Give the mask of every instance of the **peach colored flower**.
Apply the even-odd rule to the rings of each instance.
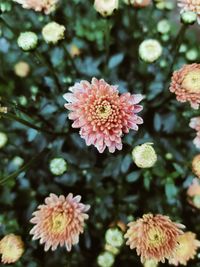
[[[200,25],[200,0],[178,0],[178,6],[181,8],[181,12],[187,11],[191,11],[197,14],[198,16],[198,22]]]
[[[79,236],[83,231],[84,225],[84,221],[89,218],[85,212],[89,210],[90,206],[80,203],[81,196],[74,197],[70,192],[66,198],[62,195],[58,197],[54,194],[50,194],[50,196],[45,199],[45,204],[38,207],[38,210],[33,213],[33,217],[30,222],[35,225],[30,232],[33,236],[33,240],[40,239],[40,244],[46,243],[45,244],[44,250],[47,251],[51,248],[53,251],[57,249],[58,245],[62,246],[66,246],[68,252],[70,251],[72,246],[79,242]]]
[[[142,8],[150,5],[151,4],[151,0],[135,0],[133,4],[136,8],[137,7]]]
[[[176,94],[176,99],[181,102],[184,102],[189,101],[191,105],[192,108],[197,109],[199,108],[200,100],[200,64],[198,64],[194,63],[194,64],[185,65],[179,70],[174,72],[172,78],[171,84],[170,87],[170,91]]]
[[[14,234],[9,234],[7,235],[1,239],[0,244],[0,254],[2,254],[1,262],[5,264],[9,264],[14,263],[19,260],[22,255],[24,252],[24,244],[20,236],[18,236]]]
[[[55,10],[56,6],[59,1],[60,0],[13,0],[13,1],[18,3],[22,5],[24,9],[32,9],[38,12],[39,12],[43,11],[46,14],[48,14]]]
[[[129,228],[124,237],[128,239],[126,244],[132,249],[136,248],[137,254],[141,256],[141,262],[143,263],[147,260],[151,259],[160,262],[158,261],[164,262],[166,258],[170,258],[174,253],[177,246],[177,238],[183,233],[181,229],[185,227],[183,225],[172,222],[168,216],[147,214],[146,214],[141,218],[128,224]]]
[[[188,200],[189,204],[190,204],[194,207],[198,209],[200,209],[200,184],[199,179],[195,178],[196,179],[193,179],[192,183],[188,188],[187,192]]]
[[[196,130],[196,136],[194,140],[193,141],[193,142],[197,148],[200,148],[200,115],[199,117],[195,117],[190,120],[190,124],[189,125],[191,128]]]
[[[199,178],[200,178],[200,154],[199,154],[195,156],[192,161],[192,170],[195,175]]]
[[[180,264],[184,265],[186,266],[189,260],[194,258],[196,256],[197,250],[200,246],[200,241],[196,239],[196,234],[191,232],[187,232],[182,235],[178,237],[178,246],[174,255],[174,257],[170,258],[169,261],[170,264],[177,266]]]
[[[87,146],[93,144],[101,154],[107,146],[109,150],[112,154],[116,149],[121,150],[122,148],[122,142],[121,138],[124,133],[128,133],[131,128],[137,132],[138,128],[137,124],[142,124],[143,120],[135,114],[142,110],[142,106],[137,105],[143,98],[141,94],[132,95],[129,93],[125,93],[120,96],[116,86],[108,85],[103,79],[99,80],[93,78],[91,83],[84,81],[77,83],[69,89],[72,93],[67,93],[63,96],[68,103],[64,105],[70,111],[69,118],[75,122],[71,126],[75,128],[80,128],[80,134],[83,139],[85,139]]]

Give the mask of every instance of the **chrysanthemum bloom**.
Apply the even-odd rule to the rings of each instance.
[[[72,127],[76,128],[80,128],[80,136],[85,139],[87,146],[93,144],[101,154],[107,146],[109,150],[112,154],[116,149],[121,150],[122,148],[122,142],[121,138],[124,133],[128,133],[129,129],[138,130],[137,124],[143,123],[143,120],[135,114],[142,110],[142,106],[137,105],[143,98],[141,94],[133,95],[129,93],[125,93],[120,96],[116,86],[108,85],[103,79],[99,80],[93,78],[91,83],[84,81],[77,83],[69,89],[72,93],[68,93],[63,96],[69,103],[64,106],[70,110],[69,119],[74,120]]]
[[[43,12],[46,14],[48,14],[54,11],[59,0],[13,0],[13,1],[18,3],[22,5],[24,9],[32,9],[38,12],[44,11]]]
[[[173,255],[175,250],[177,246],[177,238],[183,233],[181,229],[185,226],[172,222],[167,216],[159,215],[145,214],[142,218],[128,224],[129,228],[124,237],[128,239],[126,244],[132,249],[136,248],[137,254],[141,256],[141,262],[143,263],[147,260],[151,259],[160,262],[158,261],[164,262],[165,258],[169,258]]]
[[[194,207],[198,209],[200,209],[200,186],[199,179],[195,178],[192,183],[188,188],[187,192],[188,200],[189,204],[190,204]]]
[[[57,249],[58,245],[62,246],[66,246],[67,251],[70,251],[72,246],[79,242],[79,237],[80,233],[83,233],[84,225],[84,221],[89,218],[85,212],[89,210],[90,206],[80,203],[81,196],[74,197],[70,192],[66,198],[62,195],[58,197],[54,194],[50,194],[50,196],[45,199],[45,204],[38,207],[38,210],[33,213],[33,218],[31,219],[31,223],[36,224],[29,233],[33,235],[33,240],[40,239],[40,244],[46,243],[45,244],[44,250],[47,251],[51,248],[53,251]]]
[[[178,5],[181,9],[181,12],[187,11],[191,11],[195,12],[198,16],[198,23],[200,23],[200,0],[178,0]]]
[[[191,105],[192,108],[197,109],[199,108],[200,100],[200,64],[198,64],[194,63],[194,64],[185,65],[179,70],[174,72],[172,78],[171,84],[170,87],[170,91],[176,94],[176,99],[181,102],[184,102],[189,101]]]
[[[195,156],[192,161],[192,170],[195,175],[199,178],[200,178],[200,154],[199,154]]]
[[[33,32],[21,32],[17,40],[17,43],[20,48],[25,51],[29,51],[35,49],[37,47],[38,43],[38,39],[37,35]]]
[[[174,257],[170,258],[169,261],[170,264],[177,266],[180,264],[184,265],[186,266],[189,260],[194,258],[196,256],[197,250],[200,246],[200,241],[196,239],[196,234],[191,232],[187,232],[182,235],[178,237],[178,246],[174,255]]]
[[[7,234],[0,242],[0,254],[2,254],[1,259],[2,263],[7,264],[16,263],[14,262],[18,261],[24,252],[24,244],[20,236],[18,236],[14,234]]]
[[[64,34],[66,29],[65,26],[59,24],[55,22],[50,22],[43,27],[42,31],[42,35],[46,43],[57,44],[60,40],[64,39]]]
[[[95,0],[94,5],[95,10],[100,13],[103,17],[109,16],[113,14],[114,10],[118,9],[119,4],[119,0]]]
[[[21,61],[17,63],[14,67],[15,74],[20,77],[23,78],[27,77],[30,71],[30,67],[29,64],[23,61]]]
[[[137,7],[142,8],[150,5],[151,4],[151,0],[135,0],[133,3],[134,6]]]
[[[191,119],[190,122],[189,126],[193,129],[195,129],[197,133],[197,134],[194,140],[193,141],[193,142],[197,148],[200,148],[200,117],[195,117]]]

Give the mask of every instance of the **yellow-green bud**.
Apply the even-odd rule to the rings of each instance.
[[[133,160],[138,167],[141,168],[149,168],[153,167],[157,160],[157,155],[152,145],[152,143],[144,143],[144,144],[136,146],[133,150],[132,153]]]

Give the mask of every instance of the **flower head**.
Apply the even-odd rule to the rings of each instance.
[[[43,27],[42,32],[43,37],[46,42],[49,43],[55,44],[59,41],[63,39],[64,39],[64,35],[65,31],[66,30],[64,26],[59,24],[55,22],[50,22]]]
[[[46,14],[48,14],[54,11],[59,0],[13,0],[13,1],[18,3],[22,5],[24,9],[32,9],[38,12],[44,11],[43,12]]]
[[[178,5],[181,9],[181,12],[187,11],[191,11],[197,14],[198,16],[198,21],[200,24],[200,0],[178,0]]]
[[[38,43],[38,39],[37,35],[33,32],[22,32],[24,33],[20,33],[20,35],[17,40],[18,45],[21,49],[25,51],[29,51],[34,49],[36,48]]]
[[[194,140],[193,141],[193,142],[197,148],[200,148],[200,117],[195,117],[191,119],[190,122],[189,126],[193,129],[195,129],[197,134]]]
[[[192,161],[192,170],[195,175],[199,178],[200,178],[200,154],[199,154],[195,156]]]
[[[190,65],[185,65],[179,70],[174,72],[172,78],[171,84],[170,87],[170,91],[176,94],[176,99],[181,102],[184,102],[189,101],[191,105],[192,108],[197,109],[198,109],[200,102],[200,64],[188,64]]]
[[[191,232],[187,232],[182,235],[178,237],[178,246],[175,253],[173,257],[169,259],[169,263],[173,265],[178,266],[179,264],[186,265],[190,259],[194,259],[195,256],[197,252],[197,250],[200,246],[200,240],[199,242],[196,238],[196,234]]]
[[[21,61],[17,63],[14,67],[15,74],[20,77],[23,78],[27,77],[30,71],[30,67],[29,64],[23,61]]]
[[[106,231],[105,239],[108,244],[114,247],[121,247],[124,241],[124,240],[123,236],[122,231],[121,231],[117,228],[111,228]]]
[[[66,198],[62,195],[58,197],[54,194],[50,194],[50,196],[45,199],[45,204],[38,207],[38,210],[33,213],[33,218],[31,219],[31,223],[36,224],[29,233],[33,235],[33,240],[40,239],[40,244],[46,243],[45,244],[44,250],[47,251],[51,248],[53,251],[57,249],[58,245],[62,246],[66,246],[67,251],[70,251],[72,246],[79,242],[79,236],[83,231],[84,225],[84,221],[89,218],[85,212],[89,210],[90,206],[80,203],[81,196],[74,197],[70,192]]]
[[[121,138],[124,133],[128,133],[130,129],[138,130],[137,124],[143,123],[143,120],[135,114],[142,110],[142,106],[137,105],[142,99],[142,95],[132,95],[129,93],[125,93],[120,96],[116,86],[108,85],[103,79],[99,80],[93,78],[91,83],[84,81],[77,83],[69,89],[73,93],[68,93],[63,96],[69,103],[64,106],[70,110],[69,118],[75,122],[71,126],[75,128],[80,128],[80,136],[85,139],[87,145],[93,144],[101,154],[107,146],[109,150],[112,154],[116,149],[121,150],[122,148],[122,142]]]
[[[139,47],[139,54],[141,59],[146,62],[151,63],[155,62],[162,54],[162,47],[160,43],[156,40],[152,39],[147,39],[142,42]]]
[[[95,10],[100,13],[103,17],[109,16],[113,14],[114,10],[118,9],[119,4],[119,0],[95,0],[94,5]]]
[[[192,184],[189,186],[187,191],[188,201],[192,206],[198,209],[200,209],[200,184],[198,179],[196,177],[194,180],[193,178]]]
[[[1,259],[2,263],[7,264],[16,263],[14,262],[18,261],[24,252],[24,244],[20,236],[18,236],[14,234],[8,234],[0,240],[0,254],[2,254],[2,258]]]
[[[160,215],[144,214],[143,217],[134,222],[128,224],[129,228],[124,237],[128,239],[126,244],[131,246],[129,247],[132,249],[136,248],[137,254],[141,256],[141,261],[144,262],[147,260],[151,259],[156,261],[160,261],[164,262],[166,258],[170,258],[173,254],[177,246],[177,237],[183,233],[181,229],[184,225],[174,223],[166,216]]]
[[[115,259],[113,254],[107,251],[106,251],[102,253],[98,256],[97,261],[98,265],[101,267],[109,267],[113,266]]]
[[[144,143],[144,144],[136,146],[133,150],[132,153],[133,160],[138,167],[141,168],[148,168],[153,167],[157,160],[157,155],[151,143]]]
[[[50,163],[50,171],[53,173],[51,174],[58,175],[62,175],[67,169],[67,165],[66,161],[62,158],[55,158],[51,160]]]
[[[195,23],[197,19],[197,14],[195,12],[191,11],[186,11],[182,12],[181,16],[181,20],[184,24],[189,25],[191,25]]]

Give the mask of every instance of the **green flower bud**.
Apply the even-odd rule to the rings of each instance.
[[[34,49],[36,48],[38,43],[38,39],[37,35],[33,32],[24,32],[19,35],[21,36],[19,36],[17,41],[18,45],[21,49],[25,51],[29,51]]]
[[[152,39],[147,39],[149,40],[145,40],[140,44],[139,49],[139,54],[141,59],[146,62],[150,63],[154,62],[161,56],[162,52],[162,47],[160,43],[156,40]]]
[[[190,49],[188,52],[187,50],[186,57],[189,61],[195,61],[198,57],[199,55],[198,50],[194,49]]]
[[[190,11],[186,11],[181,14],[181,19],[182,23],[189,25],[190,25],[194,24],[197,20],[197,14],[194,12]]]
[[[157,160],[157,155],[153,147],[152,148],[152,143],[144,143],[146,144],[139,145],[134,148],[132,152],[133,161],[134,161],[136,165],[140,168],[148,168],[153,167]]]
[[[101,253],[98,257],[97,260],[98,265],[101,267],[111,267],[114,263],[115,259],[112,253],[106,251],[106,252]]]
[[[0,132],[0,148],[3,148],[6,144],[8,140],[8,138],[6,134],[2,132]]]
[[[162,19],[164,20],[159,21],[157,25],[157,31],[162,34],[165,34],[169,32],[171,28],[171,26],[168,20],[166,19]]]
[[[107,230],[105,235],[105,239],[107,243],[114,247],[121,247],[124,241],[122,232],[117,228],[111,228]]]
[[[65,31],[66,30],[64,26],[59,24],[55,22],[51,22],[49,23],[43,27],[42,31],[42,35],[46,43],[58,44],[57,43],[57,42],[63,39],[64,39],[64,35]]]
[[[57,175],[62,175],[67,169],[67,162],[62,158],[55,158],[51,160],[50,163],[50,170],[52,174]]]

